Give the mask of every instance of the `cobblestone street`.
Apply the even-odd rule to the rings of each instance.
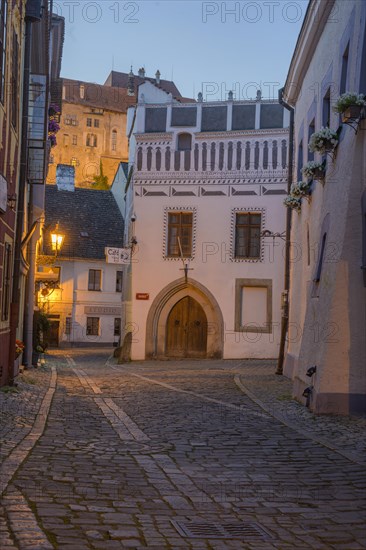
[[[366,515],[364,445],[366,420],[332,417],[315,417],[289,398],[290,381],[273,375],[274,366],[257,361],[192,361],[150,362],[116,365],[107,351],[66,350],[49,356],[46,369],[26,372],[18,394],[1,394],[2,436],[2,516],[0,525],[1,549],[103,549],[142,548],[171,549],[182,548],[205,549],[366,549],[365,519]]]

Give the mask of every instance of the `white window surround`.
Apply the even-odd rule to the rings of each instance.
[[[167,261],[177,261],[181,262],[183,260],[179,257],[173,257],[167,256],[168,236],[168,217],[169,213],[179,212],[183,212],[192,213],[192,252],[191,256],[184,258],[187,260],[193,260],[195,256],[196,248],[196,231],[197,211],[196,207],[178,206],[172,207],[164,207],[164,218],[163,241],[163,259]]]
[[[237,207],[232,209],[231,214],[230,244],[230,260],[237,263],[238,262],[256,263],[264,261],[264,247],[263,240],[261,237],[260,246],[260,254],[259,258],[241,258],[235,257],[235,245],[236,223],[236,214],[243,213],[243,214],[255,212],[256,213],[261,214],[261,233],[265,230],[266,214],[266,208],[254,207]]]

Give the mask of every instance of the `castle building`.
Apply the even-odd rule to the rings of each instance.
[[[309,177],[311,196],[301,200],[300,212],[292,212],[291,242],[295,244],[291,266],[289,335],[284,371],[294,382],[294,396],[317,413],[350,414],[366,412],[366,348],[365,344],[366,326],[366,143],[365,106],[356,105],[340,114],[334,111],[341,94],[366,94],[366,3],[356,0],[319,2],[311,0],[305,18],[288,73],[284,97],[288,104],[295,109],[295,145],[296,177],[303,180],[302,168],[315,161],[323,165],[325,171]],[[308,146],[323,126],[336,134],[334,143],[323,141],[315,151],[310,151]]]
[[[63,79],[62,112],[60,123],[61,129],[57,137],[57,145],[52,149],[47,182],[52,184],[56,182],[56,170],[58,164],[69,165],[75,167],[75,186],[88,187],[95,186],[102,189],[108,189],[111,185],[120,163],[128,161],[128,139],[126,135],[126,125],[127,109],[136,102],[136,90],[139,83],[152,80],[157,85],[172,92],[176,97],[182,97],[173,82],[161,80],[158,70],[154,79],[147,79],[144,69],[140,69],[138,75],[133,75],[132,68],[129,74],[115,71],[111,72],[104,85],[69,79]]]
[[[281,317],[280,301],[283,288],[283,234],[285,227],[285,212],[282,199],[286,196],[288,152],[288,112],[275,101],[262,99],[260,92],[255,101],[234,101],[230,92],[228,102],[203,102],[200,94],[197,102],[180,102],[150,81],[138,86],[138,101],[136,109],[129,109],[127,131],[130,136],[130,173],[134,173],[127,183],[125,226],[125,243],[131,246],[131,263],[125,274],[123,321],[125,342],[131,342],[130,356],[134,359],[196,357],[251,358],[275,358],[278,352]]]

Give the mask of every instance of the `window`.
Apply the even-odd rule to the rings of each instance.
[[[101,270],[97,270],[91,269],[89,271],[88,290],[91,291],[100,291],[101,289]]]
[[[50,155],[49,158],[49,164],[54,164],[54,155]]]
[[[69,144],[69,136],[68,134],[64,134],[63,138],[63,142],[64,146],[68,146]]]
[[[117,145],[117,131],[115,130],[112,131],[111,142],[111,147],[112,151],[116,151]],[[141,151],[141,158],[142,156],[142,151],[140,147],[139,152]],[[142,164],[142,157],[141,159],[141,166]],[[141,170],[141,168],[138,169]]]
[[[179,212],[175,213],[168,213],[168,246],[167,255],[171,257],[180,257],[182,252],[183,257],[190,257],[192,254],[192,230],[193,214],[191,213]]]
[[[86,126],[88,127],[92,127],[92,118],[87,118],[86,122]]]
[[[329,128],[330,124],[330,117],[331,113],[330,102],[330,89],[329,87],[323,98],[322,113],[322,124],[324,127],[328,126]]]
[[[97,136],[94,134],[87,134],[86,142],[86,146],[91,147],[97,147]]]
[[[122,292],[123,276],[123,272],[121,271],[117,271],[116,274],[116,292]]]
[[[85,98],[85,87],[84,85],[80,85],[80,98],[83,99]]]
[[[11,87],[11,96],[12,112],[11,121],[14,128],[16,129],[18,124],[18,106],[19,102],[18,93],[19,69],[18,65],[19,55],[19,49],[17,36],[14,31],[13,38],[12,65],[12,73],[11,80],[12,84]]]
[[[235,318],[234,320],[236,332],[272,333],[272,279],[251,279],[235,279]]]
[[[297,175],[298,181],[301,181],[302,179],[302,170],[301,172],[303,165],[303,141],[301,140],[299,144],[298,151],[298,160]]]
[[[77,158],[76,157],[72,157],[71,160],[71,165],[75,167],[79,166],[80,163],[79,162]]]
[[[4,248],[4,260],[3,264],[2,287],[1,315],[1,321],[7,321],[9,318],[10,292],[11,286],[11,252],[12,254],[11,244],[5,241]]]
[[[236,213],[235,240],[235,258],[260,258],[260,247],[261,243],[260,239],[261,223],[261,214],[257,213]]]
[[[121,318],[115,318],[114,321],[114,336],[120,336],[121,334]]]
[[[71,125],[76,126],[77,124],[77,120],[75,115],[68,115],[64,117],[64,121],[63,121],[65,125]]]
[[[314,282],[319,283],[321,276],[322,269],[324,261],[324,259],[326,244],[327,233],[324,233],[322,239],[320,251],[318,259],[318,262],[315,275]]]
[[[99,119],[94,119],[94,126],[95,128],[99,128],[99,121],[100,123]]]
[[[347,82],[348,65],[349,53],[349,41],[342,57],[341,69],[340,90],[340,95],[346,92]]]
[[[65,334],[67,335],[71,335],[72,325],[72,318],[70,317],[66,317],[65,324]]]
[[[7,0],[0,0],[0,100],[2,103],[4,102],[5,86],[6,55],[6,41],[7,11]]]
[[[73,135],[72,138],[72,143],[73,145],[77,145],[77,135]]]
[[[99,334],[99,318],[97,317],[87,317],[87,323],[86,332],[87,336],[98,336]]]
[[[315,119],[313,119],[310,123],[308,129],[308,144],[310,141],[310,139],[312,135],[315,131]],[[314,159],[314,152],[309,151],[309,149],[308,148],[307,157],[308,161],[313,161]]]

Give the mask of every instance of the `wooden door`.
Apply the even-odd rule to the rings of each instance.
[[[191,297],[187,296],[181,300],[174,306],[170,312],[167,320],[166,337],[166,355],[170,357],[182,358],[187,357],[205,357],[207,346],[207,319],[203,309],[198,302]]]
[[[45,339],[50,347],[58,347],[59,343],[59,321],[50,321],[50,326]]]

